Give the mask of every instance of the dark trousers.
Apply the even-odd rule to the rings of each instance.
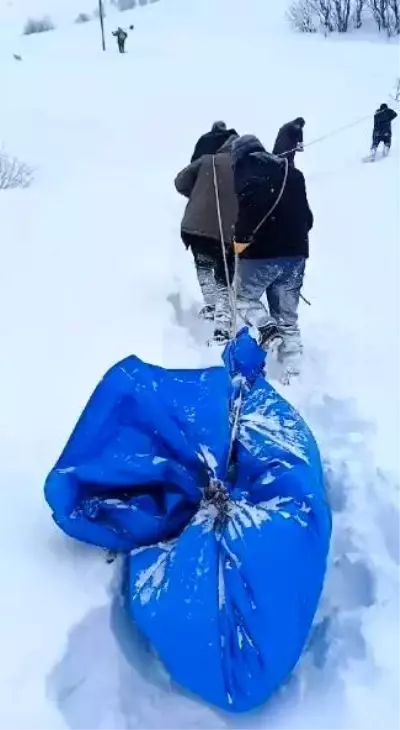
[[[119,40],[118,41],[118,48],[120,53],[124,53],[125,51],[125,40],[123,39]]]
[[[214,313],[214,321],[217,329],[228,331],[231,323],[231,316],[225,264],[220,242],[210,238],[189,234],[182,232],[182,239],[186,247],[191,249],[194,260],[198,280],[206,309]],[[234,260],[233,247],[231,243],[225,245],[229,284],[232,284],[234,273]]]
[[[224,260],[220,241],[203,236],[190,234],[182,231],[182,239],[186,247],[191,249],[199,279],[200,285],[203,291],[203,287],[200,281],[199,271],[202,273],[202,278],[208,278],[213,282],[214,288],[226,288],[227,284]],[[225,243],[225,248],[227,263],[229,284],[232,284],[234,273],[234,257],[232,243]]]
[[[391,140],[392,136],[391,133],[384,133],[374,132],[373,134],[372,145],[372,149],[376,149],[379,145],[381,143],[383,143],[386,147],[390,148],[391,146]]]

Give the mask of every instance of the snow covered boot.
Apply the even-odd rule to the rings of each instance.
[[[214,330],[212,341],[217,344],[223,345],[227,344],[230,338],[230,334],[228,330],[220,327]]]
[[[281,344],[283,339],[281,334],[277,326],[273,322],[259,328],[259,343],[261,347],[265,350],[275,349]]]
[[[215,314],[215,305],[211,305],[207,304],[202,307],[199,312],[198,315],[199,318],[209,321],[213,321]]]
[[[383,150],[383,157],[387,157],[389,154],[390,150],[390,146],[385,144]]]
[[[292,379],[300,375],[303,351],[301,340],[299,334],[295,334],[291,335],[286,335],[283,340],[278,349],[278,361],[282,364],[281,382],[284,384],[289,384]]]

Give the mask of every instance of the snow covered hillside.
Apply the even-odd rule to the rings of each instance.
[[[0,288],[1,356],[0,374],[1,604],[0,727],[13,730],[77,728],[372,728],[398,728],[399,634],[398,576],[399,310],[399,128],[395,121],[392,156],[373,165],[360,163],[369,148],[372,118],[310,146],[297,160],[305,173],[315,220],[304,293],[313,305],[300,307],[306,356],[300,381],[283,390],[313,428],[324,458],[334,513],[334,534],[329,575],[310,647],[289,683],[269,705],[246,719],[219,714],[174,686],[140,640],[126,627],[116,601],[108,608],[118,582],[115,566],[105,564],[103,554],[66,539],[52,522],[41,487],[97,380],[111,364],[131,352],[159,365],[196,367],[218,357],[199,342],[193,313],[201,301],[191,260],[178,237],[183,204],[173,187],[174,174],[186,164],[198,136],[220,117],[243,133],[256,133],[269,148],[280,124],[301,114],[306,120],[306,143],[372,113],[392,90],[399,64],[396,44],[294,35],[287,27],[281,3],[262,0],[166,0],[135,12],[107,14],[107,54],[101,52],[98,23],[60,25],[54,32],[22,38],[19,33],[29,12],[15,2],[13,14],[0,23],[1,141],[8,151],[35,167],[35,181],[29,189],[0,191],[1,284]],[[110,32],[120,22],[136,24],[124,56],[119,56]]]

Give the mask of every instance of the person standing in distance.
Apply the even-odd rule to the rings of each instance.
[[[303,131],[305,124],[305,120],[301,117],[299,117],[285,124],[280,128],[273,148],[272,153],[278,156],[287,158],[290,165],[294,166],[294,162],[296,151],[304,151],[303,140]]]

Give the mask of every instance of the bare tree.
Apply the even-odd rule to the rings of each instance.
[[[312,7],[310,0],[295,0],[288,9],[286,16],[289,21],[295,30],[305,33],[315,33],[317,30],[315,13]]]
[[[399,10],[400,0],[293,0],[286,16],[293,27],[297,30],[308,33],[322,30],[326,35],[334,31],[345,33],[352,27],[361,28],[364,14],[368,12],[374,19],[380,31],[386,31],[389,36],[400,33],[400,15]],[[141,2],[145,0],[137,0]]]
[[[399,34],[400,32],[399,4],[399,0],[389,0],[389,14],[390,24],[394,34]]]
[[[338,32],[343,33],[348,31],[349,22],[351,6],[351,0],[334,0],[334,11],[335,27]]]
[[[374,19],[378,27],[379,31],[386,29],[387,25],[387,0],[369,0],[369,6],[371,10]]]
[[[21,162],[16,158],[11,158],[4,150],[0,150],[0,189],[27,188],[31,183],[33,179],[33,169],[26,164]]]
[[[325,34],[334,31],[333,18],[333,0],[310,0],[314,11],[318,17],[320,23],[324,30]]]
[[[363,14],[366,2],[366,0],[355,0],[354,9],[354,24],[357,29],[361,28],[362,26],[362,22]]]

